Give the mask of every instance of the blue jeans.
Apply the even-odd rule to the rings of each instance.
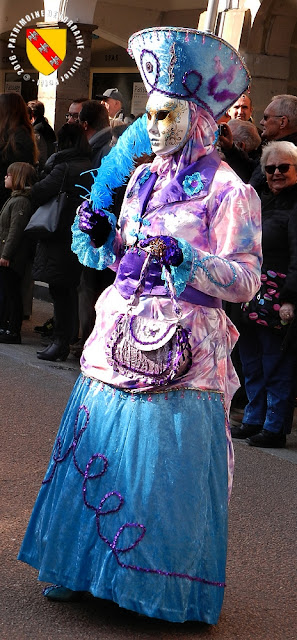
[[[263,428],[274,433],[290,433],[292,424],[295,402],[296,378],[296,367],[297,357],[295,353],[289,349],[283,352],[280,348],[284,337],[267,328],[255,324],[255,325],[243,327],[239,340],[239,348],[243,371],[248,402],[244,410],[243,423],[263,425]]]

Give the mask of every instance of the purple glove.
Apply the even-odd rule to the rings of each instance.
[[[88,234],[95,245],[98,248],[106,242],[112,227],[105,212],[99,209],[94,211],[92,210],[88,201],[84,201],[79,208],[78,215],[79,213],[79,229],[83,232]]]
[[[150,254],[160,260],[161,264],[167,267],[172,266],[178,267],[183,261],[183,254],[181,249],[179,248],[177,240],[175,238],[168,236],[157,236],[155,237],[149,237],[144,240],[140,241],[140,247],[144,249],[144,250],[148,249]]]

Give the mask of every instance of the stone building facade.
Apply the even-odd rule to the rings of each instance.
[[[46,103],[46,115],[57,129],[65,120],[65,113],[72,99],[79,97],[92,97],[110,87],[118,87],[125,96],[125,111],[137,113],[144,107],[146,97],[137,68],[126,52],[128,38],[133,32],[147,27],[162,26],[177,26],[204,29],[208,0],[150,0],[150,4],[145,0],[90,0],[15,0],[13,4],[8,0],[2,0],[0,10],[0,92],[16,90],[21,92],[26,101],[37,97]],[[285,93],[297,94],[297,0],[218,0],[215,32],[241,51],[252,75],[251,96],[253,100],[255,121],[259,123],[264,109],[274,94]],[[66,56],[58,70],[47,76],[42,75],[29,61],[26,46],[26,31],[28,27],[42,27],[66,30],[67,40]],[[83,48],[79,49],[77,43],[80,37],[83,41]]]

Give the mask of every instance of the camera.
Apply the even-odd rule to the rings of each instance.
[[[218,126],[219,132],[219,136],[223,135],[222,136],[226,135],[226,128],[225,124],[219,124]]]

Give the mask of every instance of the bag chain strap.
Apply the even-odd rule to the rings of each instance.
[[[156,260],[156,254],[153,246],[152,251],[149,251],[147,257],[146,257],[142,267],[139,279],[134,292],[130,298],[128,302],[128,306],[127,310],[128,314],[132,309],[133,306],[137,306],[140,296],[144,289],[145,283],[149,268],[150,264],[154,258]],[[181,308],[177,300],[175,287],[174,286],[171,275],[170,271],[164,264],[163,270],[168,288],[170,297],[175,314],[180,317],[182,313]]]

